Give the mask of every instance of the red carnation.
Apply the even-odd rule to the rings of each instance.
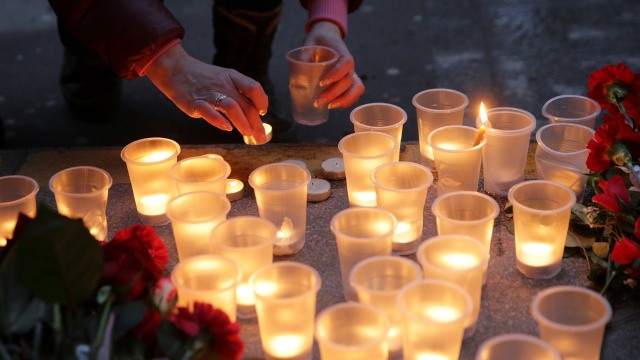
[[[621,149],[626,149],[629,153],[632,160],[640,158],[640,133],[634,131],[627,123],[620,121],[610,121],[600,126],[596,131],[593,139],[588,142],[587,147],[590,151],[586,163],[587,167],[594,172],[599,172],[608,169],[611,165],[611,159],[618,155],[615,153]]]
[[[630,199],[629,193],[624,179],[620,176],[613,176],[609,181],[603,180],[597,185],[605,192],[593,196],[592,200],[607,209],[615,212],[619,212],[622,210],[620,202],[627,206],[629,205]]]
[[[627,265],[631,264],[640,258],[640,245],[634,241],[623,236],[622,240],[616,243],[611,253],[611,260],[615,262],[623,265]]]
[[[150,226],[141,224],[137,224],[118,231],[114,236],[112,242],[127,241],[125,240],[136,238],[142,240],[146,246],[156,266],[157,271],[154,271],[159,274],[169,262],[169,258],[166,246],[157,235],[154,228]]]
[[[207,351],[217,355],[222,359],[240,359],[244,350],[244,346],[239,334],[240,329],[238,324],[231,321],[226,313],[206,303],[194,302],[192,312],[184,307],[179,307],[176,312],[169,317],[169,320],[179,329],[187,335],[192,338],[204,332],[208,341]]]
[[[593,72],[589,77],[588,87],[592,90],[588,94],[588,96],[598,102],[602,108],[613,114],[619,113],[617,103],[620,102],[629,110],[633,109],[635,111],[640,104],[640,76],[634,74],[628,66],[624,64],[618,64],[616,65],[608,65],[600,69]]]

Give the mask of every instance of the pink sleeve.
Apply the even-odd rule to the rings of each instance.
[[[309,32],[313,24],[319,21],[330,21],[334,23],[339,27],[343,37],[345,37],[347,33],[347,22],[348,0],[311,0],[308,5],[309,17],[305,27],[305,31]]]
[[[160,56],[173,47],[181,43],[181,39],[175,39],[154,51],[149,52],[145,57],[138,61],[134,69],[138,76],[144,76],[147,68],[150,64]]]

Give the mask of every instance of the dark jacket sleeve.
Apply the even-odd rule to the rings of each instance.
[[[363,1],[364,0],[349,0],[348,3],[348,12],[350,13],[355,11],[359,8]],[[300,0],[301,5],[306,9],[308,9],[309,2],[314,0]]]
[[[163,4],[157,0],[48,0],[63,26],[84,45],[100,56],[122,77],[129,79],[139,77],[135,70],[138,62],[147,60],[160,49],[172,41],[184,38],[184,28]]]

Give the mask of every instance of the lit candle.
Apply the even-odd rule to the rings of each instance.
[[[292,236],[293,234],[294,226],[293,221],[289,217],[285,217],[282,223],[280,228],[277,233],[275,243],[278,245],[288,245],[295,242],[296,238]]]
[[[169,195],[165,194],[157,194],[151,195],[144,196],[140,198],[139,207],[139,213],[149,216],[154,216],[164,214],[166,210],[166,206],[169,199]]]
[[[523,243],[520,247],[520,260],[527,265],[532,266],[546,266],[551,264],[555,262],[554,250],[554,246],[550,244],[537,242],[529,242]]]
[[[323,179],[313,178],[310,182],[307,188],[307,200],[310,202],[318,202],[326,200],[330,195],[330,187],[331,187],[329,182]]]
[[[486,127],[486,123],[488,122],[488,118],[487,114],[486,109],[483,103],[481,101],[480,108],[480,116],[482,124],[480,126],[478,130],[478,132],[474,142],[474,147],[480,144],[481,143],[485,133]]]
[[[268,352],[280,358],[292,358],[306,352],[307,350],[306,337],[298,334],[293,333],[291,334],[287,334],[276,336],[270,338],[267,346],[269,347]]]
[[[244,189],[244,184],[241,180],[235,179],[226,179],[226,196],[229,201],[234,201],[238,200],[243,197]]]
[[[371,207],[375,207],[376,205],[376,192],[374,191],[360,191],[358,192],[354,192],[352,195],[354,199],[359,205],[360,206]]]
[[[254,137],[252,136],[243,136],[243,139],[246,145],[260,145],[268,143],[272,138],[272,128],[271,124],[263,123],[264,131],[265,129],[266,141],[263,143],[258,143]]]
[[[321,166],[324,174],[327,179],[332,180],[345,180],[345,169],[344,162],[342,158],[331,158],[322,162]]]

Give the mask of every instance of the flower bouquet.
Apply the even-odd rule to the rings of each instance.
[[[594,242],[582,244],[588,256],[590,270],[589,279],[601,285],[601,293],[614,292],[626,299],[639,296],[640,290],[638,283],[640,279],[640,135],[636,120],[640,114],[640,75],[633,73],[629,67],[623,64],[605,66],[590,75],[588,96],[598,102],[604,111],[603,124],[596,129],[594,139],[589,142],[587,146],[590,151],[586,163],[589,170],[588,181],[592,188],[594,195],[583,204],[577,204],[572,211],[576,217],[575,228],[586,224]]]
[[[169,260],[165,244],[157,237],[154,228],[144,225],[135,225],[117,232],[111,241],[102,243],[95,240],[80,220],[69,219],[44,206],[40,206],[34,219],[20,215],[13,238],[5,247],[0,247],[0,359],[144,359],[159,358],[182,359],[239,359],[244,351],[237,323],[232,323],[226,313],[207,304],[196,303],[190,308],[177,307],[176,290],[164,273]]]

